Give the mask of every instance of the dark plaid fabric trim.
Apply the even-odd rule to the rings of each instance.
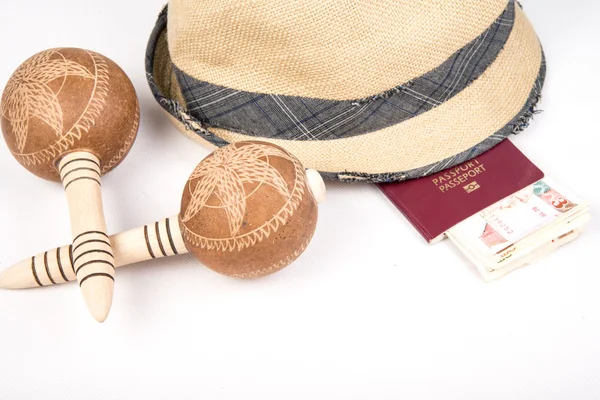
[[[358,182],[387,183],[419,178],[431,175],[469,160],[489,150],[511,135],[518,134],[528,127],[531,119],[541,111],[537,110],[537,106],[541,97],[541,92],[545,81],[546,71],[546,59],[542,52],[542,60],[538,76],[527,100],[518,114],[506,125],[500,130],[495,133],[473,147],[465,151],[434,164],[408,171],[392,173],[376,174],[371,174],[352,172],[330,173],[321,173],[324,179],[337,180],[348,182]]]
[[[467,87],[482,74],[495,59],[504,46],[512,30],[515,15],[514,0],[510,0],[505,10],[487,30],[436,68],[422,76],[377,95],[362,99],[340,101],[240,91],[198,80],[174,66],[188,112],[207,126],[218,127],[256,137],[291,140],[330,140],[365,134],[395,125],[426,112],[444,103]]]

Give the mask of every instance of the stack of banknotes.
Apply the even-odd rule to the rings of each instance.
[[[589,211],[589,204],[559,185],[547,178],[543,179],[499,201],[456,225],[446,232],[448,237],[477,267],[486,281],[495,280],[518,268],[531,264],[578,237],[585,225],[591,218]]]

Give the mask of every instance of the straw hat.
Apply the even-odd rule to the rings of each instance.
[[[530,23],[515,0],[425,0],[421,1],[395,0],[172,0],[160,15],[150,40],[147,55],[147,74],[153,93],[184,133],[205,144],[222,146],[230,142],[258,139],[279,145],[297,156],[305,166],[319,170],[328,178],[349,181],[387,182],[425,176],[460,163],[489,149],[513,133],[518,133],[525,127],[539,98],[545,75],[545,63],[542,48]]]

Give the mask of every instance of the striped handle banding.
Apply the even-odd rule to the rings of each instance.
[[[114,293],[115,262],[107,231],[102,202],[100,160],[90,152],[78,151],[66,155],[60,162],[58,168],[68,201],[71,224],[71,231],[73,235],[73,264],[76,276],[81,288],[81,292],[89,311],[97,321],[102,322],[106,319],[111,309]]]
[[[109,242],[114,252],[114,265],[118,267],[156,258],[188,253],[179,226],[177,215],[163,220],[114,235],[107,239],[103,234],[91,232],[77,237],[74,245],[64,246],[32,257],[12,266],[0,274],[0,287],[10,289],[23,289],[60,284],[76,280],[76,272],[79,267],[78,276],[85,272],[89,266],[80,266],[93,256],[100,245],[99,254],[107,255],[110,250]],[[112,272],[112,267],[106,264],[107,273]]]
[[[59,248],[53,251],[48,251],[40,255],[31,258],[31,268],[32,276],[37,285],[41,287],[51,285],[63,283],[75,280],[75,272],[72,255],[72,245]]]
[[[115,268],[115,262],[109,237],[106,233],[99,231],[89,231],[78,235],[74,240],[72,253],[74,270],[81,287],[86,280],[95,277],[104,277],[109,278],[114,281]]]
[[[70,185],[78,181],[87,180],[95,182],[101,187],[101,179],[100,164],[98,160],[95,156],[91,155],[87,157],[83,156],[72,157],[71,159],[61,161],[59,173],[65,190],[67,190]]]
[[[74,226],[73,232],[74,236],[72,249],[73,263],[76,276],[81,286],[90,279],[98,277],[108,278],[114,281],[115,267],[114,257],[104,221],[104,217],[101,215],[96,218],[100,222],[87,221],[77,224],[91,229],[82,232]],[[101,186],[101,169],[99,159],[92,154],[85,152],[77,152],[65,156],[61,162],[59,168],[61,179],[68,196],[71,191],[80,191],[78,201],[89,202],[93,197],[90,193],[97,193],[100,206],[95,209],[101,208],[101,199],[98,188],[92,187],[96,185]],[[86,219],[87,215],[79,215],[79,218]]]
[[[174,221],[176,225],[176,229],[172,229],[173,218],[168,218],[156,223],[144,226],[144,238],[148,254],[152,259],[165,257],[180,254],[181,249],[178,250],[178,244],[175,239],[180,239],[181,236],[177,220]],[[181,240],[177,240],[179,243]]]

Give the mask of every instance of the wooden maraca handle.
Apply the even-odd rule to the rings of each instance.
[[[158,222],[117,234],[110,237],[110,241],[114,254],[115,268],[151,259],[188,253],[179,228],[178,216],[174,216]],[[73,245],[68,245],[46,252],[25,260],[5,270],[0,276],[0,288],[7,289],[23,289],[55,285],[76,280],[76,269],[73,254]]]
[[[94,318],[101,322],[106,319],[111,308],[114,290],[114,282],[115,262],[107,231],[102,202],[101,191],[101,173],[100,160],[91,153],[79,151],[70,153],[62,158],[58,166],[59,172],[68,201],[73,239],[72,246],[73,268],[87,306]]]

